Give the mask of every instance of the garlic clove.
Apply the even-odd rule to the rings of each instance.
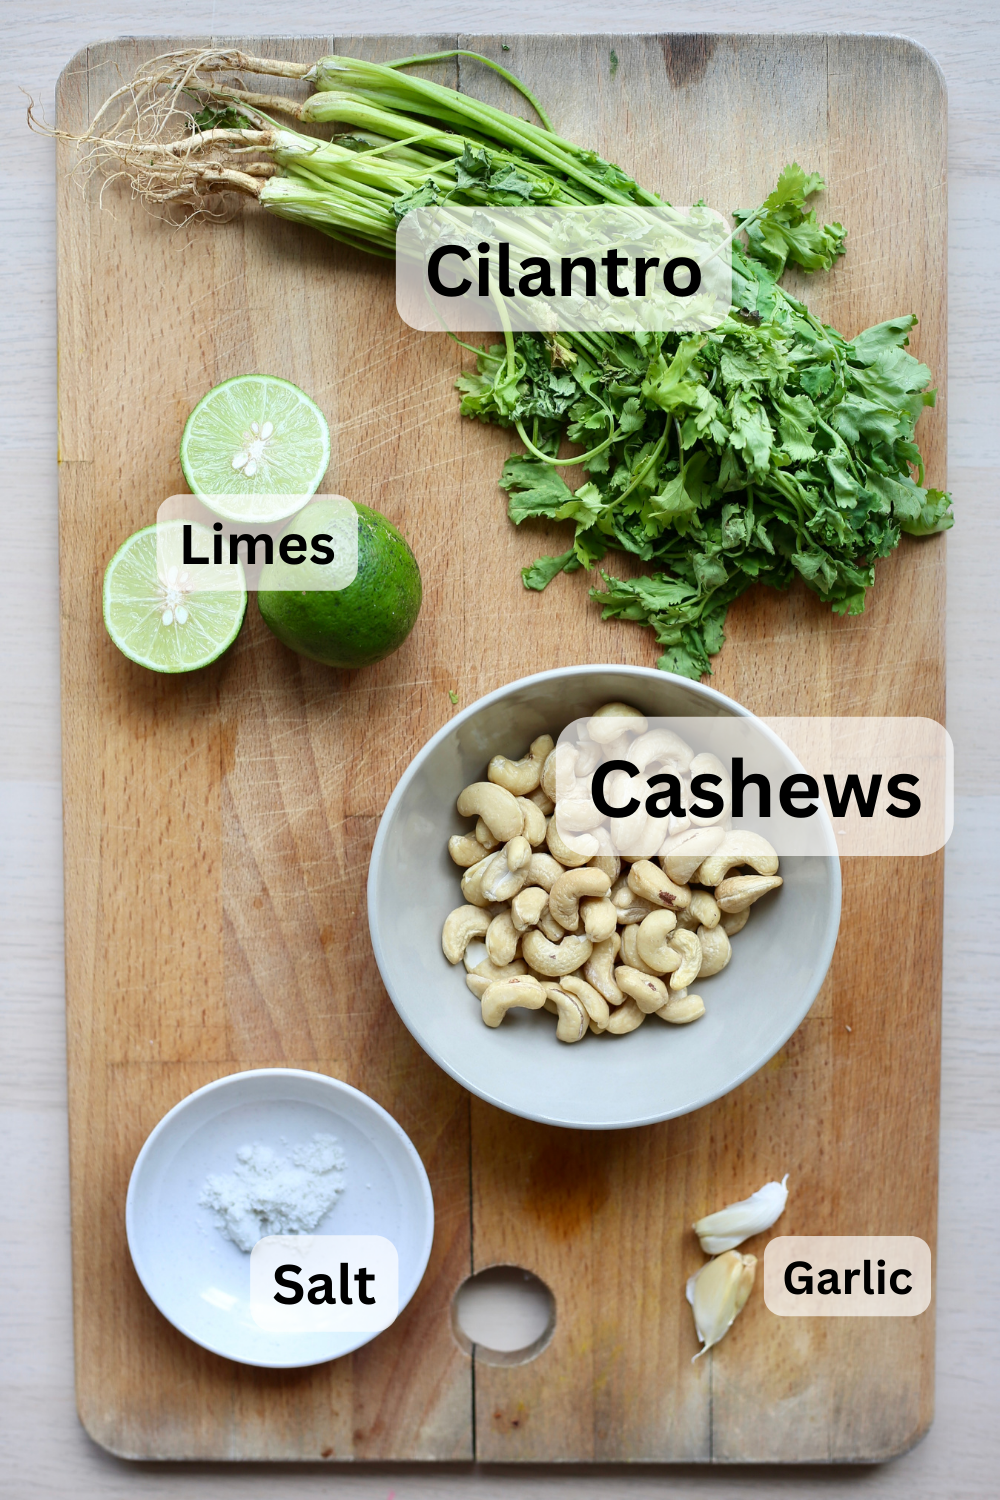
[[[753,1255],[743,1255],[736,1251],[728,1251],[709,1261],[687,1281],[686,1296],[693,1310],[696,1330],[703,1346],[693,1358],[692,1362],[722,1339],[747,1301],[754,1282],[757,1260]]]
[[[767,1183],[747,1199],[732,1204],[697,1221],[693,1226],[705,1254],[715,1256],[734,1249],[746,1239],[771,1227],[785,1209],[788,1195],[787,1172],[781,1182],[773,1181]]]

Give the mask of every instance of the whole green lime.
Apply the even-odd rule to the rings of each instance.
[[[317,574],[312,552],[295,564],[280,560],[284,553],[262,571],[257,605],[265,622],[280,641],[299,654],[332,667],[352,669],[376,663],[397,650],[411,631],[421,608],[422,590],[418,565],[406,540],[384,515],[357,502],[357,576],[345,588],[303,588],[304,574]],[[336,537],[343,525],[343,502],[316,501],[291,522],[281,537],[315,535],[326,527]]]

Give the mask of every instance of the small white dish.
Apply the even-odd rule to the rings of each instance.
[[[376,1102],[340,1080],[308,1071],[274,1068],[237,1073],[214,1081],[185,1098],[164,1116],[145,1142],[133,1168],[126,1203],[126,1231],[133,1264],[151,1301],[178,1330],[207,1350],[241,1363],[272,1368],[294,1368],[322,1363],[347,1354],[378,1336],[372,1333],[267,1334],[252,1321],[250,1310],[250,1258],[216,1227],[214,1214],[198,1202],[209,1174],[233,1172],[239,1147],[261,1141],[282,1154],[319,1132],[335,1135],[345,1153],[347,1182],[342,1196],[315,1228],[317,1234],[379,1234],[393,1242],[399,1255],[399,1307],[402,1312],[418,1287],[429,1259],[434,1227],[433,1201],[427,1175],[416,1149],[398,1123]]]
[[[373,847],[368,886],[369,930],[384,986],[404,1023],[424,1050],[459,1083],[491,1104],[527,1119],[576,1129],[616,1129],[646,1125],[695,1111],[751,1078],[784,1044],[806,1016],[827,974],[836,942],[841,908],[840,866],[832,827],[823,824],[824,855],[783,857],[780,898],[763,903],[735,944],[731,965],[705,984],[706,1015],[694,1025],[679,1027],[650,1022],[622,1038],[587,1037],[570,1047],[556,1041],[552,1017],[541,1011],[513,1010],[497,1030],[483,1026],[479,1005],[467,989],[463,969],[450,967],[441,950],[441,927],[449,911],[461,904],[460,871],[447,854],[447,837],[472,827],[456,813],[455,802],[464,785],[482,778],[493,753],[520,756],[538,734],[552,733],[610,700],[628,701],[649,716],[738,717],[753,721],[769,764],[793,773],[803,769],[773,732],[738,703],[707,686],[657,670],[615,664],[554,669],[510,683],[460,711],[421,749],[400,778],[383,815]]]

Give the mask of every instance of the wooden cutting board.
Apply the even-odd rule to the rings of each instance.
[[[600,622],[580,576],[560,578],[543,596],[523,591],[518,568],[559,540],[561,528],[511,528],[496,483],[510,435],[460,419],[452,384],[466,355],[448,339],[406,329],[395,315],[392,267],[257,212],[221,225],[165,226],[119,192],[68,178],[72,153],[59,156],[60,461],[67,965],[77,1396],[84,1426],[105,1447],[132,1458],[723,1461],[881,1460],[921,1436],[932,1415],[934,1311],[914,1319],[778,1320],[765,1310],[760,1287],[720,1349],[691,1366],[697,1344],[682,1287],[701,1260],[693,1219],[789,1171],[784,1233],[913,1234],[935,1245],[942,858],[846,862],[842,933],[831,974],[805,1024],[756,1078],[698,1114],[645,1129],[589,1135],[524,1123],[469,1097],[421,1053],[386,999],[368,944],[364,897],[370,846],[388,794],[415,751],[461,704],[535,669],[606,660],[653,665],[657,651],[648,632]],[[605,153],[678,204],[701,198],[724,210],[756,204],[792,158],[829,180],[821,215],[849,228],[847,259],[807,284],[811,308],[846,334],[911,309],[921,318],[912,346],[943,386],[945,370],[945,97],[938,69],[915,45],[892,37],[688,36],[516,37],[471,37],[228,39],[222,44],[300,61],[333,52],[383,59],[465,45],[504,61],[543,99],[558,130]],[[127,1177],[144,1138],[165,1111],[194,1088],[229,1072],[270,1064],[320,1069],[366,1090],[408,1130],[430,1173],[438,1218],[433,1256],[419,1293],[394,1327],[352,1357],[298,1373],[240,1368],[189,1343],[152,1308],[131,1268],[123,1227]],[[292,379],[316,397],[332,423],[333,455],[326,488],[378,507],[405,530],[421,563],[426,596],[417,629],[396,656],[349,675],[292,656],[264,629],[252,601],[241,637],[223,661],[193,676],[163,680],[127,662],[101,626],[100,585],[107,558],[183,482],[176,454],[185,416],[213,382],[257,368]],[[785,596],[754,590],[734,606],[712,684],[762,714],[944,714],[944,540],[902,541],[859,619],[838,620],[800,586]],[[556,1335],[534,1362],[511,1368],[472,1361],[450,1332],[450,1299],[469,1272],[506,1261],[535,1271],[557,1297]],[[59,81],[59,125],[74,132],[139,61],[192,40],[107,42],[78,54]],[[510,108],[512,96],[499,78],[465,60],[427,72]],[[944,485],[945,416],[941,399],[919,428],[931,483]]]

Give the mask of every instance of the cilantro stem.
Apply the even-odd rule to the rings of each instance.
[[[472,353],[478,357],[483,351],[482,349],[471,345],[461,339],[449,329],[445,328],[444,330],[450,338],[463,348]]]
[[[616,503],[620,503],[624,498],[644,480],[651,469],[658,461],[669,438],[669,421],[665,421],[663,432],[653,451],[639,473],[634,476],[627,487],[616,499]]]
[[[515,88],[535,111],[545,130],[552,133],[552,125],[547,115],[536,98],[517,77],[499,64],[481,54],[465,49],[453,49],[436,53],[421,55],[389,62],[385,66],[395,69],[445,60],[455,57],[466,57],[474,59],[496,72]]]
[[[517,363],[516,348],[509,318],[506,307],[500,298],[497,288],[491,287],[490,294],[498,313],[501,322],[507,353],[506,359],[508,383],[513,382],[517,375]]]
[[[550,466],[566,467],[584,464],[604,451],[622,436],[621,432],[613,429],[610,436],[600,445],[580,456],[568,459],[549,456],[536,447],[528,437],[521,421],[518,417],[513,423],[523,443],[536,458]]]
[[[858,471],[852,454],[848,445],[841,436],[823,417],[818,415],[816,423],[833,439],[837,453],[843,453],[855,480],[860,483]]]

